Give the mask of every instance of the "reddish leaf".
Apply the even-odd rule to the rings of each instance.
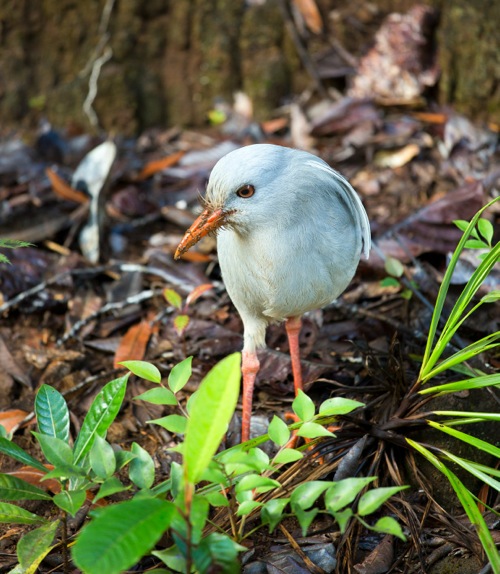
[[[213,285],[209,283],[210,284],[203,284],[198,286],[190,292],[186,299],[186,307],[188,306],[200,297],[202,294],[211,289],[213,289]]]
[[[56,494],[61,490],[60,484],[57,480],[53,479],[42,480],[45,475],[46,474],[30,466],[24,466],[14,471],[5,473],[23,480],[37,487]],[[53,465],[45,465],[48,471],[53,470]]]
[[[114,357],[114,367],[119,369],[119,363],[123,361],[132,360],[143,360],[145,355],[147,345],[153,330],[150,321],[141,321],[140,323],[132,326],[122,338]]]
[[[302,16],[309,30],[315,34],[320,34],[323,29],[323,24],[320,12],[314,0],[293,0],[294,5],[298,10]]]
[[[162,170],[174,165],[181,159],[185,152],[184,151],[180,151],[166,157],[156,160],[150,162],[146,164],[140,173],[138,177],[139,180],[147,179],[149,177]]]
[[[73,188],[61,178],[54,171],[47,167],[46,173],[51,183],[54,193],[60,197],[60,198],[78,203],[84,204],[88,202],[90,198],[85,194]]]
[[[10,432],[20,423],[24,420],[29,413],[25,411],[18,409],[11,409],[11,410],[0,412],[0,424],[8,431],[6,432]]]

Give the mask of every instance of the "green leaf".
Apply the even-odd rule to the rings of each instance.
[[[114,451],[116,463],[116,469],[118,470],[129,464],[131,460],[135,459],[135,455],[129,451],[121,450]]]
[[[263,506],[261,510],[261,518],[263,524],[269,524],[269,533],[273,532],[275,528],[281,520],[285,509],[290,500],[289,498],[284,498],[282,499],[273,499],[266,502]]]
[[[163,290],[163,294],[167,302],[174,307],[180,310],[182,306],[182,298],[175,290],[167,288]]]
[[[112,495],[113,494],[124,491],[129,490],[132,486],[124,486],[117,477],[111,476],[103,482],[96,495],[93,500],[94,503],[101,499]]]
[[[352,477],[335,482],[330,486],[325,495],[325,506],[330,513],[336,513],[353,502],[359,493],[370,483],[374,481],[377,477],[364,477],[360,478]]]
[[[401,285],[399,281],[395,278],[393,277],[386,277],[383,279],[379,281],[381,287],[400,287]]]
[[[444,384],[419,390],[419,394],[423,395],[430,394],[441,394],[457,392],[461,391],[481,388],[500,384],[500,374],[490,374],[470,378],[459,381]]]
[[[481,301],[485,303],[492,303],[498,301],[500,298],[500,290],[493,290],[481,298]]]
[[[335,437],[333,433],[321,425],[313,422],[306,422],[297,430],[297,436],[299,436],[312,439],[324,436]]]
[[[210,492],[203,495],[208,501],[211,506],[216,507],[229,507],[229,502],[226,496],[225,496],[220,492]]]
[[[469,225],[469,222],[465,220],[454,220],[453,223],[463,232],[465,232],[467,229]]]
[[[74,463],[78,465],[90,451],[97,435],[105,438],[107,431],[109,427],[115,419],[120,409],[125,393],[129,373],[124,376],[116,379],[105,385],[95,398],[82,424],[82,426],[74,446]]]
[[[169,415],[160,418],[147,421],[149,423],[153,423],[158,425],[164,428],[170,432],[178,434],[182,434],[186,433],[187,421],[186,417],[179,415],[173,414],[175,415]]]
[[[307,531],[310,525],[318,513],[320,508],[314,508],[308,511],[304,510],[299,507],[294,510],[295,515],[301,527],[303,536],[307,536]]]
[[[465,244],[465,248],[474,249],[486,249],[489,247],[488,246],[484,241],[475,239],[469,239]]]
[[[397,486],[393,487],[381,487],[370,490],[362,495],[358,503],[358,514],[361,516],[365,516],[374,512],[380,508],[387,500],[395,494],[409,487],[407,486]]]
[[[110,477],[116,471],[116,461],[114,452],[112,446],[103,438],[97,435],[96,434],[94,442],[90,451],[90,464],[92,469],[99,478],[105,479]]]
[[[340,533],[344,534],[347,528],[348,523],[354,514],[351,508],[347,508],[342,511],[336,512],[332,512],[333,516],[339,525]]]
[[[149,362],[137,360],[121,361],[119,364],[123,366],[129,370],[135,375],[141,378],[154,383],[161,383],[161,374],[157,367]]]
[[[174,324],[175,329],[179,336],[182,336],[183,333],[187,327],[190,321],[190,319],[188,315],[186,315],[182,314],[175,317],[173,322]]]
[[[338,397],[334,398],[328,399],[321,404],[319,410],[319,414],[323,416],[340,415],[349,413],[353,411],[358,408],[365,406],[364,403],[354,400]]]
[[[24,574],[28,574],[36,572],[38,567],[47,554],[54,548],[53,544],[55,535],[60,523],[58,519],[43,525],[38,528],[27,533],[20,539],[17,545],[17,553],[20,567],[22,568]]]
[[[72,556],[77,566],[86,574],[117,574],[131,567],[145,554],[153,548],[169,525],[175,511],[174,505],[170,502],[158,499],[140,498],[107,507],[81,531],[73,548]]]
[[[29,524],[34,524],[47,523],[47,520],[15,505],[5,502],[0,502],[0,523]]]
[[[290,437],[290,431],[288,427],[284,421],[275,415],[274,415],[269,425],[268,429],[268,433],[269,437],[273,442],[279,446],[285,445],[288,441]]]
[[[57,506],[69,514],[74,517],[78,511],[84,503],[86,499],[86,494],[84,490],[64,490],[54,496],[53,501]]]
[[[292,409],[301,421],[307,421],[311,420],[314,416],[315,412],[315,407],[313,401],[301,390],[299,390],[297,395],[292,404]]]
[[[211,533],[201,541],[201,543],[194,549],[193,556],[196,568],[198,572],[222,572],[225,574],[239,574],[241,570],[238,558],[238,553],[247,549],[238,544],[226,535],[219,533]]]
[[[171,390],[174,394],[181,390],[187,383],[191,375],[192,371],[192,356],[185,359],[173,367],[168,378],[168,385]]]
[[[47,472],[47,468],[40,462],[27,453],[20,447],[15,443],[3,437],[0,437],[0,452],[20,462],[25,465],[30,466],[39,470],[43,472]]]
[[[239,506],[237,512],[237,516],[245,516],[249,514],[254,510],[257,508],[262,506],[262,502],[260,502],[253,500],[249,500],[242,502]]]
[[[38,488],[23,480],[11,475],[5,474],[0,474],[0,499],[7,500],[51,500],[51,496],[43,490]]]
[[[130,463],[129,474],[130,479],[139,489],[147,489],[151,487],[154,481],[155,475],[155,471],[154,462],[149,453],[134,441],[131,450],[135,457]]]
[[[294,512],[298,509],[306,510],[312,506],[316,501],[328,488],[332,486],[332,482],[324,481],[311,481],[304,483],[295,488],[290,497],[290,501]]]
[[[69,442],[69,427],[70,423],[68,407],[64,398],[56,389],[45,384],[42,384],[36,395],[35,404],[35,413],[40,433],[55,437],[65,442]]]
[[[153,404],[162,405],[177,405],[177,400],[174,395],[172,391],[166,388],[162,387],[156,387],[145,392],[139,395],[134,397],[134,400],[143,400]]]
[[[394,518],[386,516],[379,519],[375,524],[375,525],[370,527],[372,531],[378,532],[395,536],[403,541],[406,541],[406,538],[404,534],[400,524]]]
[[[238,400],[240,381],[240,368],[241,356],[239,352],[227,357],[214,366],[201,383],[198,392],[196,402],[192,405],[184,442],[184,471],[187,482],[194,483],[198,481],[209,464],[226,432]]]
[[[470,445],[478,449],[488,453],[497,458],[500,458],[500,448],[488,442],[449,427],[443,424],[432,421],[427,421],[428,425]]]
[[[256,474],[250,474],[243,477],[238,483],[235,489],[237,493],[244,491],[248,491],[255,490],[259,493],[267,492],[267,491],[281,486],[279,482],[270,478]]]
[[[477,226],[480,234],[486,241],[490,246],[493,239],[494,233],[494,228],[491,222],[486,219],[482,218],[478,220]]]
[[[399,277],[403,276],[404,272],[404,267],[402,263],[397,259],[388,255],[384,263],[385,271],[391,276],[399,278]]]
[[[0,247],[3,248],[7,248],[12,249],[26,247],[30,246],[34,246],[34,244],[25,241],[12,239],[0,239]]]
[[[43,434],[33,431],[33,434],[37,439],[42,449],[42,451],[47,460],[56,467],[62,467],[60,468],[70,467],[73,462],[73,453],[71,447],[64,441],[54,436]]]
[[[295,449],[286,448],[282,450],[274,457],[273,462],[276,464],[285,464],[299,460],[303,457],[303,453]]]

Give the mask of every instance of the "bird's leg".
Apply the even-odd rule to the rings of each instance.
[[[257,356],[255,352],[242,351],[242,367],[241,369],[243,377],[242,418],[242,422],[241,441],[244,442],[248,441],[250,437],[250,428],[253,392],[256,376],[259,370],[260,364]]]
[[[301,366],[299,347],[299,336],[302,324],[301,316],[297,317],[291,317],[286,319],[285,325],[289,343],[290,354],[291,358],[295,392],[296,396],[299,390],[303,389]]]

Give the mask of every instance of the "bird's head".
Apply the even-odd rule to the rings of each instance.
[[[221,227],[233,229],[237,233],[244,234],[262,225],[269,225],[270,214],[280,214],[283,200],[282,194],[273,193],[273,188],[278,187],[285,171],[290,167],[289,156],[290,149],[268,144],[258,144],[237,149],[223,157],[212,170],[203,202],[204,210],[187,231],[177,249],[174,257],[177,259],[205,236],[216,231]]]

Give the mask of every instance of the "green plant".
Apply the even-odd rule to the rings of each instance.
[[[500,259],[500,243],[493,245],[493,226],[486,220],[481,218],[482,213],[496,202],[499,198],[485,205],[470,222],[456,221],[457,225],[464,233],[451,259],[443,279],[435,305],[426,346],[418,379],[413,389],[423,397],[425,402],[434,396],[489,387],[493,389],[500,384],[500,373],[486,373],[470,365],[470,361],[500,345],[500,331],[496,331],[460,349],[452,348],[453,339],[458,330],[482,305],[496,303],[500,298],[500,291],[493,291],[475,301],[478,290]],[[457,465],[482,481],[491,488],[500,491],[500,473],[498,469],[467,460],[444,449],[426,445],[407,439],[408,443],[436,467],[448,479],[470,520],[475,528],[495,574],[500,573],[500,556],[482,515],[476,504],[477,497],[467,489],[450,468],[450,463]],[[438,421],[428,420],[427,425],[490,454],[498,460],[500,456],[500,448],[454,428],[485,421],[500,422],[500,413],[433,411],[427,414],[427,418],[432,415],[438,417]],[[438,327],[443,318],[443,312],[448,295],[452,275],[462,252],[466,248],[485,249],[479,264],[453,306],[438,335]],[[446,370],[464,376],[461,380],[429,387],[421,387]]]
[[[0,248],[4,248],[13,249],[17,248],[24,247],[32,246],[32,244],[28,242],[18,240],[8,239],[0,239]],[[0,253],[0,263],[10,263],[9,259],[4,255]]]

